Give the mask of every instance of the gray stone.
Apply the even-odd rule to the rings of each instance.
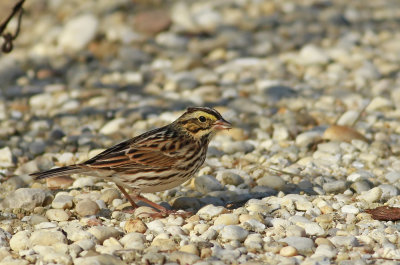
[[[194,182],[196,189],[197,190],[202,193],[206,194],[210,192],[215,191],[223,190],[223,186],[222,185],[217,179],[210,175],[204,175],[196,177]]]
[[[44,153],[46,146],[44,142],[40,140],[38,140],[29,144],[29,151],[32,155],[36,156],[41,154]]]
[[[260,186],[264,186],[275,189],[275,190],[279,190],[283,189],[285,185],[285,181],[280,177],[275,175],[267,175],[257,180],[257,184]]]
[[[362,179],[358,180],[360,181],[355,182],[350,186],[356,193],[361,194],[363,192],[370,190],[372,186],[371,186],[370,182]]]
[[[346,190],[346,182],[341,180],[336,180],[338,181],[334,181],[326,183],[323,184],[323,188],[325,192],[329,194],[330,193],[336,194],[337,193],[341,193]]]
[[[232,185],[237,186],[243,183],[244,182],[243,178],[239,175],[232,172],[226,171],[222,171],[224,172],[218,172],[216,178],[224,184]]]
[[[245,240],[249,233],[248,231],[237,225],[225,225],[220,234],[221,238],[221,240],[226,241],[236,240],[241,241],[241,242]]]
[[[46,194],[44,190],[38,189],[25,188],[21,188],[9,194],[1,203],[1,208],[22,208],[29,211],[33,210],[35,207],[40,206],[42,205],[46,197]]]
[[[382,184],[378,186],[382,191],[381,199],[385,201],[390,199],[391,198],[395,197],[399,195],[399,192],[398,188],[392,185],[388,184]]]
[[[299,253],[300,253],[305,255],[310,253],[313,252],[314,247],[314,243],[312,239],[304,237],[290,236],[292,237],[287,237],[279,241],[287,243],[288,245],[293,247],[297,249]]]

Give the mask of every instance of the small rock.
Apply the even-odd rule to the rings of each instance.
[[[337,181],[328,182],[323,184],[323,188],[326,193],[331,194],[343,193],[343,191],[345,191],[347,187],[346,186],[346,182],[341,180],[335,180]]]
[[[44,153],[46,146],[44,142],[39,140],[37,141],[35,141],[29,144],[29,151],[32,155],[36,156],[40,154]]]
[[[43,230],[37,230],[33,232],[32,233],[30,237],[30,243],[32,246],[41,245],[46,246],[50,246],[54,245],[58,243],[67,243],[67,239],[65,235],[61,232],[59,231],[55,231],[47,230],[41,229]]]
[[[388,200],[395,197],[399,194],[399,190],[394,186],[389,184],[382,184],[378,186],[382,191],[381,199],[384,200]]]
[[[244,182],[243,178],[239,175],[228,171],[223,171],[225,172],[219,172],[216,177],[216,178],[224,184],[227,185],[232,185],[237,186],[243,183]]]
[[[169,259],[172,261],[178,262],[180,264],[193,264],[197,262],[200,258],[198,255],[193,254],[181,251],[174,251],[176,252],[172,252],[169,256]]]
[[[314,236],[321,236],[325,235],[325,230],[320,226],[316,223],[312,222],[308,223],[305,223],[304,226],[305,231],[307,235]]]
[[[298,254],[297,249],[291,246],[286,246],[281,249],[279,253],[281,256],[288,257],[296,256]]]
[[[285,182],[281,177],[274,175],[267,175],[257,180],[257,184],[261,186],[264,186],[272,188],[277,190],[281,190],[285,186]]]
[[[93,177],[80,177],[75,180],[72,187],[77,188],[83,188],[88,186],[92,186],[94,185],[94,181]]]
[[[209,204],[211,205],[207,205],[200,209],[197,213],[198,216],[205,220],[209,220],[216,216],[217,216],[227,211],[224,207],[220,206],[216,206]]]
[[[68,209],[72,208],[73,204],[73,197],[69,195],[57,195],[53,201],[52,203],[52,207],[56,209]]]
[[[333,125],[328,128],[325,131],[322,138],[327,140],[336,141],[350,142],[355,139],[358,140],[365,141],[363,142],[368,142],[368,140],[360,133],[354,129],[351,128],[346,126]]]
[[[329,59],[329,57],[325,50],[318,47],[312,44],[308,44],[303,47],[300,51],[299,56],[297,62],[298,63],[302,65],[319,65],[328,63]]]
[[[350,185],[350,189],[351,187],[356,193],[360,194],[369,190],[373,187],[370,186],[372,186],[369,181],[362,179],[359,180]]]
[[[74,264],[77,265],[111,265],[109,264],[118,265],[126,265],[126,263],[122,261],[118,258],[114,256],[107,254],[100,254],[102,255],[98,255],[86,257],[81,257],[74,260]]]
[[[173,239],[169,238],[155,238],[151,244],[151,246],[153,246],[158,247],[160,251],[171,251],[175,250],[177,246],[176,245]]]
[[[192,244],[187,244],[189,245],[185,245],[181,247],[180,247],[179,251],[180,251],[192,254],[198,256],[200,255],[200,253],[196,245]]]
[[[368,191],[363,193],[357,197],[359,200],[363,200],[369,203],[376,202],[380,200],[382,195],[382,189],[378,187],[375,187]]]
[[[354,236],[333,236],[335,237],[331,237],[330,240],[334,245],[338,247],[339,246],[351,247],[352,246],[354,247],[359,246],[359,243],[356,237]]]
[[[206,194],[210,192],[215,191],[223,190],[223,186],[222,185],[217,179],[210,175],[203,175],[195,178],[194,182],[196,190],[197,190],[202,193]]]
[[[295,141],[296,145],[302,147],[306,147],[318,141],[322,138],[321,132],[317,131],[309,131],[300,134],[296,136],[296,140]]]
[[[3,200],[1,204],[2,208],[22,208],[26,210],[31,211],[36,207],[38,206],[42,206],[43,203],[46,197],[46,195],[44,191],[40,189],[22,188],[21,188],[11,193]]]
[[[103,200],[105,203],[110,204],[111,204],[114,199],[121,198],[121,196],[119,192],[116,189],[110,188],[109,189],[103,190],[100,199]]]
[[[127,249],[138,249],[140,250],[145,248],[145,244],[144,246],[145,241],[145,237],[143,234],[134,232],[132,232],[125,235],[125,236],[120,239],[120,241],[124,246]]]
[[[221,238],[221,240],[226,241],[237,240],[243,242],[246,238],[248,236],[249,232],[241,227],[236,225],[226,225],[222,230],[220,234]]]
[[[358,208],[353,205],[344,205],[341,209],[342,212],[348,214],[357,214],[361,211]]]
[[[5,167],[3,168],[12,167],[13,165],[12,153],[9,147],[5,147],[0,149],[0,167]]]
[[[146,232],[147,231],[147,227],[145,223],[139,219],[129,219],[125,224],[124,228],[127,233],[135,232],[142,233],[142,234]]]
[[[30,247],[29,242],[30,232],[25,230],[21,231],[20,231],[13,235],[9,243],[12,250],[17,252],[21,250],[25,250],[29,248]]]
[[[297,249],[297,250],[300,254],[304,253],[303,254],[311,253],[312,252],[314,247],[314,243],[312,239],[303,237],[299,237],[291,236],[292,237],[287,237],[281,240],[283,242],[287,243],[288,245],[293,247]]]
[[[97,31],[98,23],[98,19],[94,15],[90,14],[83,14],[73,18],[68,21],[65,25],[63,30],[59,36],[58,41],[59,46],[67,50],[74,51],[78,51],[84,48],[94,37]]]
[[[400,179],[400,172],[395,171],[393,172],[394,171],[387,173],[385,176],[385,178],[390,182],[388,183],[393,183],[391,184],[398,182]]]
[[[98,226],[94,226],[96,227],[92,227],[87,231],[91,234],[101,243],[105,240],[111,237],[115,237],[116,238],[122,233],[112,227]]]
[[[388,109],[393,107],[393,103],[388,99],[383,97],[378,97],[380,96],[373,98],[371,102],[368,105],[366,109],[366,111],[372,111]]]
[[[95,215],[96,214],[100,211],[100,209],[97,203],[91,200],[87,199],[83,200],[82,200],[77,203],[75,209],[77,213],[81,216]]]
[[[330,259],[335,257],[337,256],[337,252],[331,245],[325,244],[320,244],[316,249],[313,255],[313,257],[317,256],[326,257]]]
[[[239,223],[239,219],[238,215],[234,214],[221,214],[221,215],[217,217],[214,221],[214,225],[221,225],[219,224],[228,225],[235,225]]]
[[[126,123],[126,120],[123,118],[119,118],[112,120],[107,123],[100,129],[100,133],[107,135],[110,135],[119,131],[121,126]]]
[[[191,197],[179,197],[172,200],[172,207],[175,209],[193,209],[195,210],[200,208],[202,204],[201,205],[201,201],[197,198]]]
[[[134,16],[134,26],[135,30],[148,34],[156,34],[168,28],[171,22],[171,17],[170,19],[169,13],[164,10],[150,10],[152,11],[148,11],[140,12]]]
[[[69,219],[69,215],[62,209],[49,209],[48,211],[47,209],[46,216],[47,218],[52,221],[58,221],[58,222],[62,221],[66,221]]]

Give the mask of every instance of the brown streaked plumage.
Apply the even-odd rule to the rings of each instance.
[[[117,186],[130,202],[135,209],[137,206],[133,199],[128,194],[125,189],[131,191],[134,198],[144,201],[158,209],[163,213],[171,213],[167,209],[140,196],[140,192],[154,192],[166,190],[177,186],[190,179],[204,162],[209,142],[218,130],[230,129],[231,125],[215,109],[203,107],[188,108],[186,112],[171,124],[150,131],[131,139],[115,145],[83,163],[31,174],[38,179],[75,174],[82,174],[99,177],[109,181],[115,182]]]

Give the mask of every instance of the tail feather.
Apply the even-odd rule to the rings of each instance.
[[[63,176],[77,173],[81,173],[85,171],[83,168],[79,167],[76,165],[71,165],[73,166],[69,166],[52,169],[46,171],[29,174],[32,176],[37,180],[54,177],[59,176]]]

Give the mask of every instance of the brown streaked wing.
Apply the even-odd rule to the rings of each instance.
[[[172,167],[177,162],[176,158],[169,156],[164,153],[160,151],[152,150],[138,150],[132,154],[126,154],[122,156],[115,157],[103,159],[100,158],[87,165],[93,168],[114,170],[118,171],[123,169],[138,168],[159,168]]]

